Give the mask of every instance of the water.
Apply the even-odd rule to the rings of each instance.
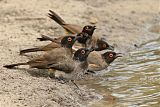
[[[110,72],[107,73],[100,79],[88,81],[88,86],[95,89],[98,93],[102,94],[104,97],[100,102],[93,105],[91,106],[96,107],[147,107],[160,107],[160,38],[159,40],[148,43],[143,46],[138,50],[133,52],[130,52],[129,55],[124,57],[120,60],[113,63]],[[91,85],[89,84],[92,83]]]

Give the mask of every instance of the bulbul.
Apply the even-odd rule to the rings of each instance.
[[[49,67],[56,70],[62,71],[66,73],[69,73],[66,78],[69,79],[75,80],[83,78],[83,76],[88,67],[87,58],[91,51],[92,53],[93,49],[81,48],[77,50],[74,54],[73,59],[69,58],[69,59],[67,58],[62,61],[58,62],[60,63],[50,65]]]
[[[78,42],[84,46],[85,47],[89,46],[90,43],[92,39],[92,34],[93,36],[94,31],[96,28],[96,26],[87,25],[83,27],[82,31],[79,32],[73,35],[77,36],[82,37],[78,39]],[[59,42],[63,37],[64,36],[60,36],[60,37],[54,39],[53,41]],[[43,37],[41,38],[36,38],[39,39],[40,41],[44,41],[49,39],[47,38]]]
[[[69,24],[64,21],[60,16],[53,11],[51,10],[49,10],[50,14],[49,12],[48,15],[49,17],[60,25],[66,30],[70,33],[75,34],[76,34],[81,32],[83,28],[81,26],[73,24]],[[98,38],[98,36],[93,35],[92,38],[88,44],[92,46],[90,47],[96,47],[97,43],[97,42],[101,40],[102,39]],[[112,47],[111,49],[113,50],[113,46],[109,46]]]
[[[50,51],[49,51],[43,55],[38,57],[38,58],[31,60],[25,63],[20,63],[3,66],[9,68],[13,68],[15,66],[24,65],[28,65],[32,68],[45,69],[47,69],[50,64],[58,63],[59,62],[64,60],[65,59],[67,58],[65,57],[70,57],[71,59],[72,55],[72,47],[75,42],[77,39],[76,37],[72,36],[68,36],[64,37],[61,41],[61,46],[63,47],[55,49],[54,49]]]
[[[20,54],[22,54],[32,52],[43,51],[47,51],[51,50],[55,48],[59,48],[61,47],[60,42],[61,44],[61,40],[66,36],[62,36],[58,38],[52,39],[46,36],[43,36],[43,37],[48,39],[52,41],[52,43],[48,44],[49,45],[39,47],[37,48],[33,48],[22,50],[21,49]],[[77,41],[81,44],[85,46],[83,47],[87,47],[87,44],[90,40],[95,29],[95,26],[85,26],[82,31],[81,33],[77,34],[76,39],[77,37]]]
[[[25,63],[20,63],[8,65],[3,66],[10,69],[16,66],[23,65],[28,65],[32,68],[45,69],[52,69],[62,71],[66,73],[72,74],[70,75],[71,76],[66,78],[68,79],[73,79],[71,80],[80,79],[82,77],[85,72],[85,70],[86,70],[88,66],[87,62],[87,58],[91,51],[92,53],[93,49],[92,49],[83,48],[79,49],[75,52],[73,57],[72,58],[68,56],[64,55],[55,55],[59,50],[56,49],[56,51],[52,51],[39,58],[35,59],[32,60]]]
[[[88,71],[93,71],[93,72],[95,71],[99,71],[107,68],[110,64],[111,63],[117,58],[119,57],[123,57],[120,55],[122,53],[116,53],[112,51],[104,52],[106,53],[101,54],[95,51],[90,54],[89,55],[87,59],[88,65]]]
[[[108,44],[107,42],[104,41],[103,39],[98,39],[96,45],[93,47],[91,47],[95,49],[95,51],[102,51],[102,50],[106,50],[107,48],[108,50],[114,50],[114,47]],[[56,42],[59,42],[60,41],[60,38],[58,38],[58,40],[56,40],[57,38],[51,38],[51,37],[44,35],[40,36],[43,37],[41,39],[43,38],[43,40],[49,40],[49,41],[53,41],[53,42],[56,41]],[[81,46],[77,44],[77,45],[74,45],[74,48],[75,50],[80,47],[81,48]],[[81,35],[80,37],[82,37],[82,35],[81,34],[77,35],[79,37],[79,35]],[[61,38],[62,38],[63,36]]]

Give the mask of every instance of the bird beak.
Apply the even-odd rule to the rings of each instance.
[[[93,26],[94,29],[97,29],[96,26]]]
[[[95,50],[95,48],[91,47],[89,50],[89,52],[91,52]]]
[[[118,57],[122,57],[122,53],[116,53],[116,59]]]
[[[91,48],[87,50],[90,50],[86,53],[89,55],[92,51],[96,50],[92,47]]]
[[[114,46],[109,45],[108,49],[114,51]]]

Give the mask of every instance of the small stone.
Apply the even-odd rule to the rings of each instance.
[[[92,24],[96,24],[98,21],[98,19],[94,17],[91,17],[89,20],[90,23]]]

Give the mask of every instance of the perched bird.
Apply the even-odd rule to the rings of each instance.
[[[76,41],[78,41],[78,43],[82,44],[83,47],[88,47],[90,45],[92,38],[92,34],[93,36],[94,31],[96,28],[96,26],[87,25],[83,27],[82,31],[77,33],[75,36],[79,36],[80,38]],[[59,42],[63,37],[62,35],[61,37],[55,38],[54,41]],[[41,38],[37,38],[41,40],[43,39]]]
[[[38,57],[38,58],[32,60],[25,63],[20,63],[3,66],[9,68],[13,68],[14,66],[25,65],[29,65],[31,68],[46,69],[48,68],[48,65],[55,63],[57,63],[64,60],[66,57],[70,57],[71,58],[73,53],[72,52],[72,47],[75,42],[77,39],[77,37],[72,36],[68,36],[64,37],[61,41],[61,46],[63,47],[55,49],[54,49],[50,51],[49,51],[43,55]]]
[[[102,39],[98,39],[97,42],[97,44],[93,47],[91,47],[95,49],[95,51],[100,51],[108,49],[109,50],[114,50],[114,47],[110,45]],[[55,42],[54,41],[58,42],[60,40],[59,38],[58,41],[56,39],[58,38],[52,38],[48,36],[44,35],[40,36],[43,37],[40,39],[44,38],[42,39],[51,41]],[[82,46],[76,45],[72,46],[75,48],[73,49],[76,49]],[[63,37],[62,35],[61,39]],[[79,36],[78,34],[77,36]],[[82,35],[81,36],[82,38]]]
[[[8,65],[3,66],[10,69],[16,66],[23,65],[28,65],[32,68],[45,69],[52,69],[62,71],[66,73],[71,74],[69,78],[68,76],[67,79],[73,80],[78,79],[80,79],[83,75],[88,66],[87,62],[87,58],[91,51],[92,53],[93,49],[81,48],[82,49],[78,49],[74,54],[73,58],[68,57],[70,56],[60,55],[56,55],[59,50],[56,49],[56,51],[52,51],[39,58],[35,59],[32,60],[25,63],[20,63]]]
[[[112,51],[109,51],[102,54],[98,53],[95,51],[90,54],[89,55],[87,59],[88,65],[89,65],[88,68],[89,73],[90,72],[94,71],[92,72],[97,71],[99,71],[107,68],[110,64],[111,63],[117,58],[119,57],[123,57],[120,55],[122,53],[116,53]]]
[[[81,48],[77,50],[74,54],[73,59],[69,58],[70,59],[66,58],[66,59],[62,61],[57,64],[54,64],[50,65],[50,68],[62,71],[64,71],[65,73],[69,73],[70,74],[65,77],[65,78],[75,80],[83,78],[83,76],[88,67],[87,58],[88,56],[94,49]]]
[[[43,51],[47,51],[51,50],[55,48],[59,48],[61,47],[60,42],[61,44],[61,40],[66,36],[61,36],[61,37],[57,39],[58,38],[52,39],[48,37],[43,35],[43,38],[47,38],[47,39],[52,41],[52,43],[48,44],[48,45],[35,48],[25,49],[26,50],[21,50],[20,53],[21,54],[32,52]],[[78,39],[77,40],[79,43],[84,45],[84,47],[87,47],[87,44],[90,40],[95,29],[95,26],[85,26],[82,31],[81,33],[77,34],[77,36],[74,36]]]
[[[73,24],[69,24],[64,21],[60,16],[53,11],[51,10],[48,11],[51,13],[48,13],[48,16],[53,20],[63,27],[64,29],[70,33],[75,34],[80,33],[81,32],[83,28],[81,26]],[[92,46],[90,47],[96,47],[97,46],[97,42],[102,40],[99,38],[98,37],[98,36],[93,35],[92,38],[88,44]],[[111,50],[113,50],[113,46],[110,47],[112,47]]]

